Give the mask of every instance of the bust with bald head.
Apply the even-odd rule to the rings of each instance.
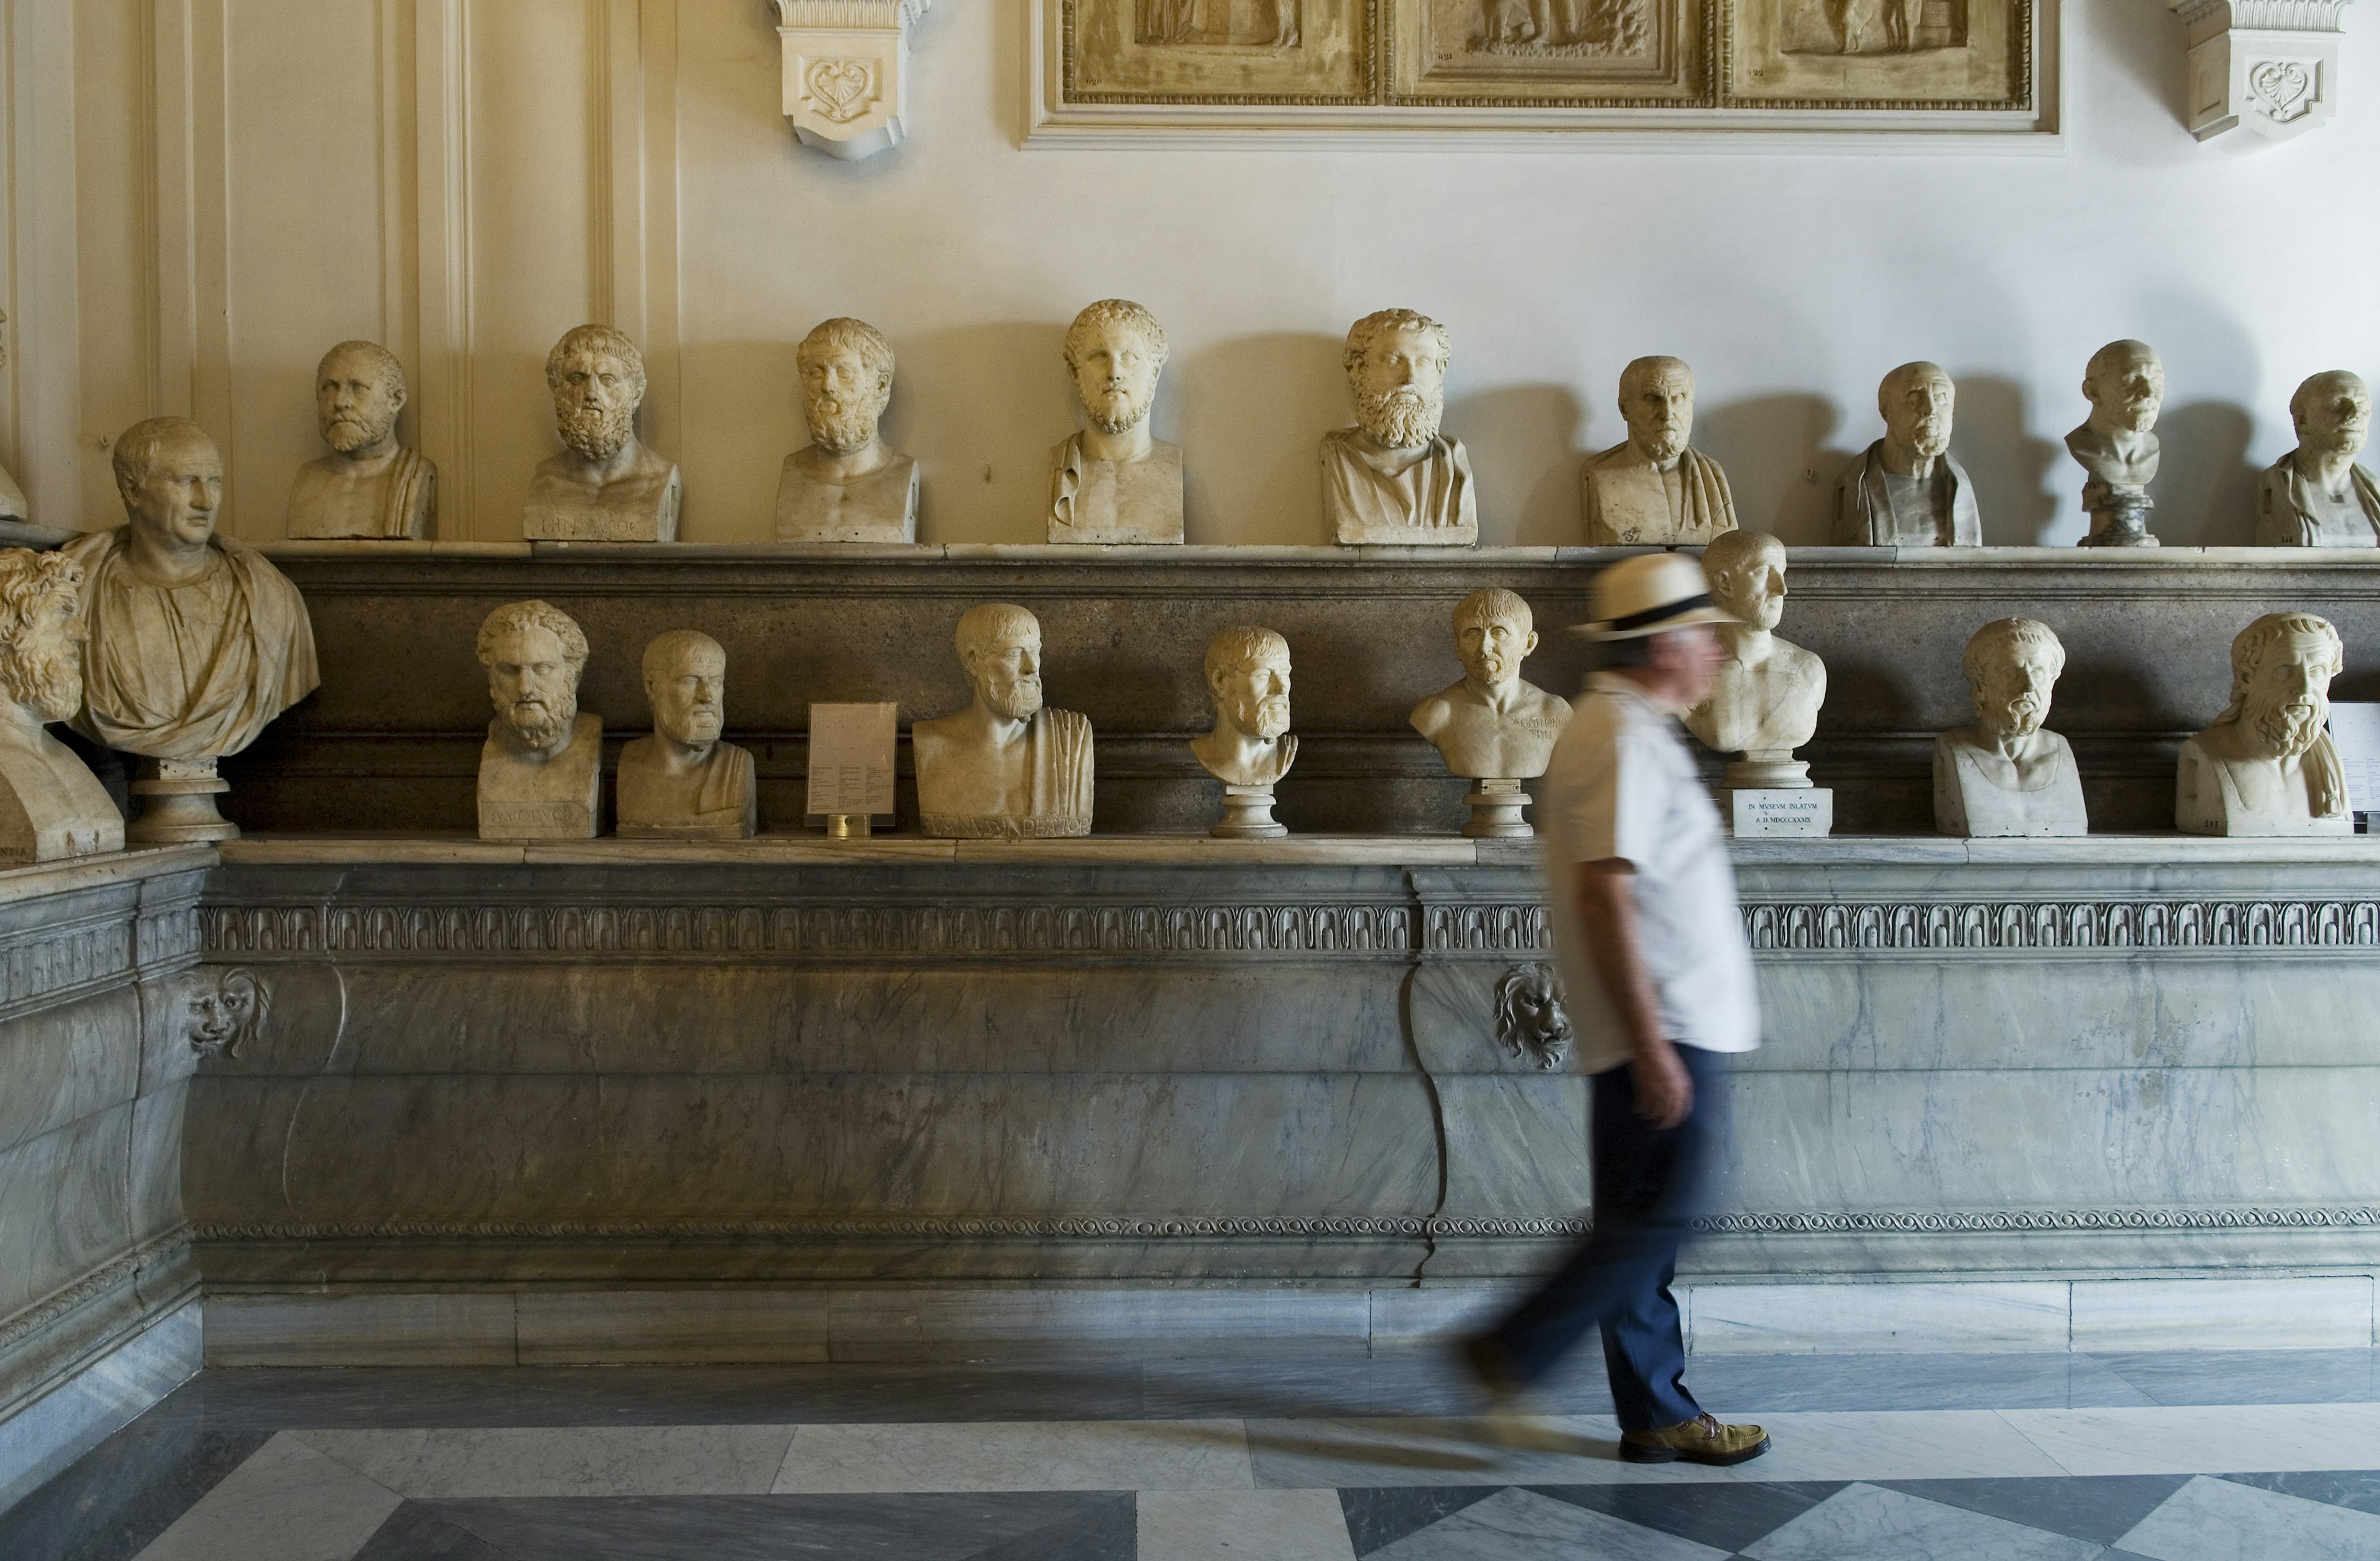
[[[1834,542],[1847,546],[1981,546],[1981,519],[1971,479],[1949,451],[1956,389],[1946,371],[1932,362],[1917,361],[1900,366],[1886,376],[1878,390],[1878,407],[1886,424],[1886,436],[1873,443],[1839,482]]]
[[[359,340],[341,343],[323,356],[316,374],[317,427],[331,453],[298,468],[290,497],[285,531],[291,538],[426,539],[434,534],[436,468],[426,457],[398,442],[397,419],[407,400],[404,370],[393,353],[376,344]]]
[[[629,743],[622,752],[616,780],[617,829],[623,838],[679,839],[741,839],[754,834],[757,824],[755,772],[750,752],[722,740],[726,660],[724,648],[712,637],[693,630],[674,630],[657,636],[646,647],[642,661],[643,682],[654,717],[653,734]]]
[[[1037,618],[1024,607],[997,603],[976,606],[962,615],[954,637],[959,659],[974,694],[970,706],[951,716],[913,723],[912,741],[922,832],[935,838],[1064,838],[1090,833],[1093,793],[1093,732],[1087,717],[1043,705],[1041,630]]]
[[[1148,422],[1170,347],[1166,333],[1147,309],[1130,300],[1108,299],[1090,304],[1075,319],[1064,338],[1063,359],[1085,415],[1086,427],[1061,442],[1052,453],[1051,505],[1046,531],[1049,542],[1083,544],[1178,543],[1184,539],[1183,455],[1179,446],[1156,439]]]
[[[1582,507],[1589,546],[1704,544],[1737,525],[1727,477],[1718,463],[1690,447],[1694,405],[1694,378],[1691,368],[1675,357],[1657,356],[1635,358],[1621,371],[1618,403],[1630,435],[1626,441],[1587,459],[1582,474]]]
[[[1774,635],[1786,601],[1787,552],[1779,538],[1768,534],[1730,530],[1706,547],[1702,562],[1714,606],[1735,621],[1714,625],[1725,653],[1710,697],[1683,715],[1684,724],[1706,747],[1741,756],[1726,768],[1725,786],[1744,789],[1809,787],[1806,764],[1792,759],[1792,752],[1812,738],[1828,687],[1826,668],[1817,656]]]
[[[2159,467],[2160,447],[2155,430],[2165,389],[2165,375],[2158,355],[2143,342],[2125,338],[2104,345],[2090,358],[2082,388],[2093,409],[2085,422],[2066,436],[2069,452],[2088,474],[2081,501],[2094,526],[2082,546],[2156,546],[2156,539],[2145,531],[2146,514],[2153,506],[2146,490]]]
[[[672,541],[676,538],[682,488],[678,466],[640,442],[634,423],[648,385],[641,352],[626,335],[608,326],[588,323],[565,333],[549,356],[544,370],[564,449],[537,466],[524,514],[524,536],[529,538],[599,541]]]
[[[821,322],[801,342],[796,354],[800,395],[813,443],[788,455],[783,465],[775,511],[775,536],[779,541],[906,543],[916,541],[919,482],[917,462],[883,442],[880,424],[892,395],[896,361],[891,344],[876,328],[856,319],[837,318]]]
[[[2359,376],[2347,370],[2331,370],[2312,376],[2299,386],[2289,404],[2299,445],[2265,472],[2260,484],[2256,540],[2259,545],[2369,549],[2380,545],[2380,481],[2356,460],[2370,433],[2374,403],[2368,387]]]

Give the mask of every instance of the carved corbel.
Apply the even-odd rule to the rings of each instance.
[[[783,52],[783,110],[800,142],[833,156],[856,161],[895,147],[905,138],[907,31],[930,6],[932,0],[777,0]]]
[[[2274,140],[2291,139],[2326,123],[2335,112],[2339,88],[2338,74],[2343,16],[2350,0],[2168,0],[2186,26],[2187,48],[2187,126],[2202,142],[2243,130]]]

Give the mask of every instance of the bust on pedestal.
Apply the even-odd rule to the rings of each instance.
[[[577,685],[589,650],[582,630],[568,615],[540,599],[500,606],[484,621],[477,640],[477,657],[486,670],[495,715],[483,747],[478,780],[479,834],[485,840],[584,840],[600,833],[601,723],[599,716],[577,709]]]
[[[2087,421],[2066,436],[2069,452],[2089,475],[2082,494],[2082,506],[2093,517],[2093,528],[2079,545],[2096,547],[2155,547],[2159,541],[2145,530],[2147,512],[2154,507],[2145,489],[2159,469],[2160,443],[2154,430],[2166,385],[2161,362],[2147,344],[2128,339],[2107,344],[2091,357],[2082,389],[2093,406]]]
[[[1166,333],[1146,309],[1129,300],[1107,299],[1087,306],[1071,325],[1064,341],[1064,359],[1088,424],[1053,450],[1051,503],[1046,536],[1052,544],[1171,544],[1184,540],[1183,454],[1179,446],[1154,439],[1148,421],[1169,348]]]
[[[2342,669],[2343,648],[2334,625],[2307,613],[2282,612],[2257,618],[2233,641],[2231,702],[2212,725],[2181,744],[2177,775],[2176,824],[2184,832],[2221,836],[2282,836],[2351,832],[2343,764],[2327,729],[2329,681]]]
[[[537,466],[524,514],[524,535],[527,538],[596,541],[667,542],[676,539],[682,490],[678,467],[638,439],[634,422],[648,384],[641,353],[625,335],[607,326],[588,323],[565,333],[548,357],[546,375],[565,450]]]
[[[1465,677],[1416,705],[1409,722],[1438,749],[1451,773],[1475,781],[1475,790],[1464,799],[1472,811],[1462,833],[1474,838],[1527,838],[1534,832],[1521,813],[1529,800],[1521,782],[1544,775],[1554,745],[1572,715],[1569,703],[1522,680],[1521,663],[1539,644],[1529,606],[1515,592],[1487,587],[1465,597],[1451,615],[1457,651]]]
[[[319,363],[316,386],[319,431],[332,453],[300,467],[294,480],[285,529],[290,538],[427,539],[434,531],[437,469],[432,462],[396,441],[396,422],[408,396],[402,367],[392,353],[373,342],[348,341],[333,347]]]
[[[2371,393],[2361,377],[2342,369],[2314,375],[2300,384],[2289,404],[2300,444],[2264,473],[2260,485],[2256,540],[2259,545],[2334,548],[2380,547],[2380,480],[2355,461],[2369,435],[2373,412]]]
[[[1779,538],[1764,533],[1728,531],[1710,542],[1702,558],[1714,605],[1735,621],[1713,625],[1725,654],[1709,699],[1684,713],[1683,723],[1706,747],[1740,756],[1725,768],[1722,786],[1738,834],[1826,835],[1831,830],[1831,791],[1812,788],[1805,763],[1792,759],[1792,752],[1811,740],[1827,691],[1827,672],[1818,657],[1773,635],[1786,600],[1787,551]]]
[[[892,393],[896,363],[891,345],[878,331],[861,321],[843,317],[822,322],[799,345],[797,360],[806,419],[814,442],[784,458],[775,510],[775,537],[779,541],[903,544],[916,541],[919,482],[917,461],[882,442],[880,425]]]
[[[80,647],[84,632],[79,600],[84,571],[74,559],[62,553],[13,549],[0,551],[0,863],[42,862],[124,849],[124,822],[105,790],[76,755],[43,729],[72,718],[82,700]]]
[[[1209,832],[1220,838],[1281,838],[1289,831],[1271,817],[1275,785],[1294,763],[1299,740],[1290,732],[1291,659],[1286,640],[1269,629],[1235,625],[1220,631],[1210,640],[1204,658],[1204,677],[1217,719],[1211,731],[1191,741],[1193,754],[1208,772],[1223,782],[1223,817]]]
[[[622,752],[616,778],[617,831],[622,838],[736,840],[752,836],[758,828],[755,772],[750,752],[722,741],[725,652],[715,639],[693,630],[675,630],[655,637],[643,653],[643,680],[654,718],[653,734],[629,743]]]
[[[953,716],[914,722],[911,734],[922,833],[937,839],[1065,838],[1089,835],[1093,811],[1093,731],[1087,717],[1043,706],[1040,628],[1030,611],[1005,603],[971,607],[960,619],[954,637],[959,657],[975,694],[971,706]]]
[[[2048,625],[2029,619],[2010,618],[1989,623],[1971,636],[1962,663],[1978,724],[1938,735],[1934,748],[1933,773],[1937,829],[1947,835],[1974,838],[2078,836],[2089,832],[2077,766],[2068,741],[2043,726],[2066,654]]]
[[[1471,465],[1461,442],[1439,431],[1450,349],[1446,328],[1418,312],[1401,309],[1378,311],[1356,322],[1349,332],[1342,360],[1357,405],[1357,425],[1325,435],[1321,446],[1324,510],[1335,541],[1342,545],[1472,546],[1477,542],[1476,503]]]
[[[214,531],[224,478],[220,454],[202,428],[184,418],[157,418],[133,426],[115,442],[112,464],[128,524],[81,537],[62,549],[83,568],[82,603],[87,633],[83,706],[73,725],[87,737],[144,760],[129,789],[145,803],[126,835],[139,843],[209,841],[237,837],[237,828],[221,817],[214,798],[229,788],[216,774],[219,758],[244,751],[281,712],[312,691],[321,681],[310,622],[298,588],[255,550]]]

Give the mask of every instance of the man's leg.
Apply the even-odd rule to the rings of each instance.
[[[1672,1131],[1655,1131],[1634,1113],[1633,1082],[1614,1107],[1621,1115],[1609,1123],[1598,1114],[1596,1149],[1598,1225],[1608,1200],[1603,1147],[1609,1142],[1620,1152],[1609,1186],[1609,1201],[1625,1210],[1636,1232],[1630,1264],[1613,1275],[1613,1292],[1599,1322],[1618,1422],[1622,1431],[1646,1431],[1694,1419],[1703,1412],[1682,1381],[1686,1366],[1682,1317],[1671,1289],[1678,1252],[1694,1217],[1704,1212],[1721,1150],[1725,1080],[1718,1057],[1698,1047],[1678,1047],[1694,1085],[1694,1104],[1688,1119]]]

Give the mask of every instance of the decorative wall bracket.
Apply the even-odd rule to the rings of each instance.
[[[2187,124],[2195,137],[2206,141],[2244,130],[2273,140],[2290,139],[2325,124],[2335,113],[2339,88],[2338,76],[2343,14],[2350,0],[2168,0],[2185,24],[2187,40]]]
[[[799,141],[831,155],[850,160],[863,159],[898,145],[905,138],[907,31],[930,6],[932,0],[777,0],[783,64],[783,109]]]

